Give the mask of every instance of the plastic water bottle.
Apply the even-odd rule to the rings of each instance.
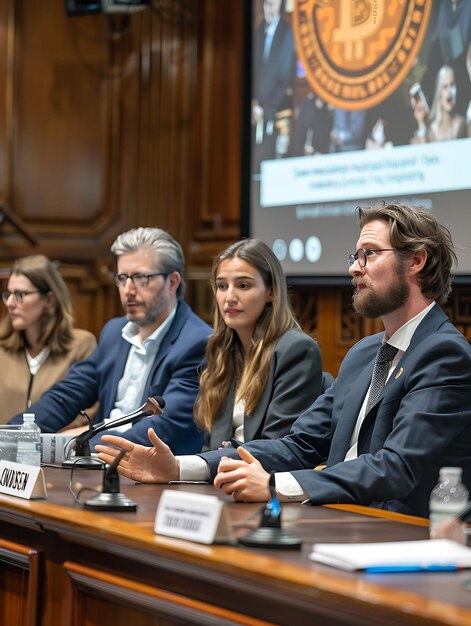
[[[40,466],[41,460],[41,432],[40,428],[35,422],[35,414],[29,413],[23,413],[23,423],[18,432],[17,453],[17,463],[19,463],[36,466]]]
[[[461,481],[462,469],[458,467],[442,467],[439,473],[439,481],[432,491],[430,499],[430,536],[433,537],[436,529],[442,522],[461,513],[467,507],[469,492]]]

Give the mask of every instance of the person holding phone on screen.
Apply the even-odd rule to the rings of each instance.
[[[467,137],[466,119],[456,111],[457,88],[453,69],[445,65],[439,70],[436,80],[433,102],[429,112],[427,102],[419,85],[416,93],[410,94],[411,103],[418,128],[411,143],[419,143],[452,140]]]

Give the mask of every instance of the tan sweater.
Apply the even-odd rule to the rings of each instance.
[[[26,410],[27,393],[30,380],[30,372],[25,352],[10,352],[0,347],[0,424],[5,423],[16,414]],[[69,351],[64,355],[49,355],[34,378],[31,391],[31,403],[36,402],[44,392],[65,376],[70,368],[75,362],[83,360],[89,356],[96,346],[96,339],[92,333],[81,329],[74,329],[72,342]]]

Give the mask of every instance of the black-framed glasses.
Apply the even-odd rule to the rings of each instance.
[[[149,283],[150,278],[158,276],[163,276],[165,279],[168,275],[168,273],[162,272],[158,272],[154,273],[137,273],[130,275],[123,273],[118,273],[114,275],[114,280],[117,287],[124,287],[126,284],[128,279],[130,279],[135,287],[147,287]]]
[[[9,297],[13,296],[17,303],[23,303],[24,297],[36,293],[41,293],[40,290],[29,290],[31,291],[23,290],[16,290],[12,292],[8,291],[4,291],[0,294],[5,305],[7,304]]]
[[[349,262],[349,266],[352,266],[357,260],[359,265],[359,266],[363,268],[367,265],[367,261],[368,257],[372,254],[377,252],[390,251],[394,251],[397,249],[393,248],[382,249],[376,248],[359,248],[354,254],[350,254],[348,258]]]

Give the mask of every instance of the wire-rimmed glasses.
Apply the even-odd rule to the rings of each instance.
[[[368,257],[373,253],[377,252],[390,251],[394,251],[394,248],[381,249],[377,248],[360,248],[354,253],[350,254],[348,258],[349,262],[349,266],[352,266],[357,260],[360,267],[366,267]]]

